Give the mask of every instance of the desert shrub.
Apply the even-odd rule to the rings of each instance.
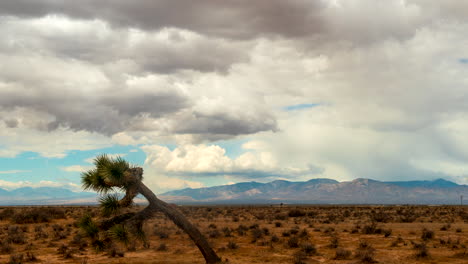
[[[360,241],[357,249],[355,255],[360,261],[360,262],[367,263],[372,263],[377,262],[374,260],[375,250],[368,242],[363,240],[364,241]]]
[[[85,237],[81,234],[79,233],[75,235],[70,242],[70,245],[76,247],[81,251],[85,249],[86,248],[88,244],[84,238]]]
[[[342,260],[349,259],[351,256],[351,251],[343,248],[336,248],[335,255],[334,259],[337,260]]]
[[[244,225],[242,225],[242,224],[238,226],[236,230],[236,232],[237,232],[239,236],[241,236],[245,235],[245,234],[248,229],[248,227]]]
[[[216,229],[212,229],[214,230],[210,230],[208,233],[208,236],[211,238],[217,238],[221,236],[221,233]]]
[[[34,232],[35,232],[34,237],[36,240],[39,239],[43,239],[48,238],[48,234],[43,230],[43,226],[41,225],[37,225],[36,227],[35,225]]]
[[[252,239],[252,243],[257,241],[257,240],[262,238],[264,234],[264,232],[259,228],[254,228],[256,229],[252,229],[251,232]]]
[[[167,251],[168,248],[167,247],[165,243],[161,243],[156,249],[158,251]]]
[[[392,233],[392,229],[383,229],[384,238],[385,237],[389,237]]]
[[[51,219],[63,219],[67,217],[64,211],[58,208],[31,208],[33,209],[22,210],[13,214],[11,217],[12,222],[18,224],[24,224],[39,223],[50,222]]]
[[[445,224],[439,229],[442,231],[446,231],[450,229],[451,227],[451,225],[449,224]]]
[[[10,255],[10,258],[8,264],[22,264],[24,261],[24,255],[22,254],[17,254],[13,255]]]
[[[38,260],[34,253],[33,253],[29,251],[27,253],[26,251],[25,261],[28,262],[34,262]]]
[[[6,241],[7,240],[9,243],[18,244],[22,244],[26,243],[26,238],[22,229],[17,226],[9,226],[8,228]]]
[[[280,222],[275,222],[275,227],[281,227],[282,225],[282,223]]]
[[[301,246],[302,251],[308,255],[313,255],[317,254],[317,250],[315,246],[315,245],[312,244],[308,242],[304,243]]]
[[[53,226],[52,224],[52,231],[53,239],[57,241],[57,240],[61,240],[66,238],[69,236],[70,230],[71,229],[67,229],[67,230],[62,226],[58,224],[54,224]]]
[[[12,215],[13,216],[15,214],[15,210],[12,208],[6,208],[1,211],[0,212],[0,220],[10,219]]]
[[[62,244],[58,247],[57,252],[57,253],[63,257],[63,258],[68,259],[73,257],[72,252],[72,251],[67,245],[63,244]]]
[[[398,237],[392,242],[390,246],[393,247],[395,247],[399,245],[399,244],[404,242],[404,241],[401,236],[402,235],[398,235]]]
[[[11,245],[9,241],[0,240],[0,254],[8,254],[12,252],[13,251],[13,247]]]
[[[461,233],[462,231],[462,229],[461,228],[457,228],[456,231],[457,233]]]
[[[370,218],[372,222],[382,222],[384,223],[389,221],[390,219],[390,215],[387,213],[379,211],[380,212],[376,212],[372,214],[371,214]]]
[[[169,234],[166,232],[161,230],[157,230],[153,233],[161,239],[165,239],[169,238]]]
[[[278,236],[274,235],[271,237],[271,242],[275,242],[274,243],[279,241],[280,239],[279,240]]]
[[[107,251],[107,255],[112,258],[119,257],[124,257],[124,255],[125,255],[123,251],[114,246],[110,246],[112,247],[109,247]]]
[[[288,215],[284,214],[275,214],[274,219],[277,220],[283,220],[283,221],[288,219]]]
[[[335,228],[331,227],[326,227],[328,228],[325,228],[323,232],[326,233],[324,234],[333,233],[335,230]]]
[[[294,236],[290,238],[289,238],[287,242],[288,247],[293,248],[298,248],[299,246],[299,241],[298,237]]]
[[[301,251],[299,251],[293,254],[293,264],[303,264],[307,263],[304,261],[307,259],[307,255],[303,252]]]
[[[298,227],[294,227],[290,229],[289,232],[291,235],[295,235],[299,233],[299,228]]]
[[[330,248],[338,248],[339,246],[339,238],[335,235],[331,237],[330,240],[330,244],[327,246]]]
[[[374,222],[371,222],[373,223],[364,226],[361,231],[364,234],[381,234],[383,230],[377,226],[378,225]]]
[[[314,211],[309,211],[308,213],[307,211],[307,216],[310,217],[312,217],[313,218],[318,216],[318,212]]]
[[[424,241],[429,240],[434,238],[434,231],[430,230],[426,228],[423,228],[421,236],[421,239],[426,240]]]
[[[229,241],[227,245],[227,248],[232,249],[237,249],[239,246],[233,241]]]
[[[427,246],[425,242],[420,242],[422,243],[413,243],[413,248],[415,251],[415,255],[413,255],[417,258],[428,258],[430,255],[428,251],[428,250]]]
[[[299,209],[293,209],[289,211],[288,214],[289,217],[302,217],[306,215],[307,214],[303,211]]]
[[[232,229],[231,229],[228,227],[224,227],[222,230],[223,233],[225,237],[232,237],[231,232],[232,234]]]

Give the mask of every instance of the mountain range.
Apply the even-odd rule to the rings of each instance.
[[[83,204],[96,203],[96,193],[88,192],[74,192],[66,188],[52,187],[40,187],[36,188],[28,187],[22,187],[11,191],[0,189],[0,205],[45,205],[68,204]]]
[[[386,182],[369,179],[356,179],[352,181],[339,182],[331,179],[313,179],[303,182],[294,182],[282,180],[278,180],[266,183],[250,182],[244,182],[235,184],[193,189],[189,188],[167,192],[158,196],[165,201],[180,204],[276,204],[282,203],[325,204],[460,204],[460,196],[463,195],[468,201],[468,186],[441,179],[430,181],[404,181]],[[42,187],[38,188],[24,187],[9,191],[0,188],[0,205],[38,205],[95,204],[98,196],[95,192],[74,192],[68,189],[55,187]],[[138,202],[144,201],[140,198]]]
[[[200,203],[235,204],[286,203],[327,204],[460,204],[462,194],[468,201],[468,186],[441,179],[430,181],[404,181],[386,182],[360,178],[350,181],[339,182],[331,179],[314,179],[304,182],[293,182],[282,180],[278,180],[268,183],[246,182],[229,185],[193,189],[189,188],[167,192],[161,195],[162,199],[175,203],[196,204]]]

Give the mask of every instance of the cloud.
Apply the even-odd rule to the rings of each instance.
[[[13,15],[21,17],[40,17],[50,14],[62,14],[70,17],[82,19],[91,19],[100,18],[109,22],[115,26],[140,28],[144,30],[158,30],[168,27],[184,28],[207,35],[234,38],[247,38],[260,34],[279,34],[289,36],[298,36],[311,32],[319,31],[322,27],[319,10],[325,6],[318,1],[314,2],[299,0],[286,1],[276,0],[261,0],[253,2],[245,0],[239,1],[226,1],[204,0],[195,2],[187,0],[177,1],[159,1],[141,0],[130,3],[123,0],[111,1],[96,1],[84,0],[79,3],[65,3],[48,0],[41,0],[33,2],[22,0],[17,1],[7,0],[0,3],[0,14]],[[106,12],[98,12],[98,10],[106,10]]]
[[[16,174],[20,173],[31,172],[30,170],[8,170],[6,171],[0,171],[0,174]]]
[[[67,172],[84,172],[89,170],[93,168],[93,166],[87,166],[75,165],[71,165],[73,166],[61,167],[60,169]]]
[[[309,169],[312,167],[303,168],[285,167],[280,167],[275,157],[270,153],[266,151],[258,151],[253,149],[252,146],[259,143],[253,142],[253,143],[244,145],[250,149],[233,159],[226,156],[226,150],[216,145],[183,145],[176,148],[172,151],[166,147],[155,145],[150,145],[142,146],[141,149],[146,153],[147,157],[145,161],[145,165],[157,170],[162,174],[180,176],[223,176],[228,175],[240,179],[253,179],[279,177],[290,177],[308,175],[315,172]]]
[[[51,181],[41,181],[37,182],[23,181],[14,182],[2,180],[0,180],[0,188],[8,190],[12,190],[24,187],[30,187],[34,188],[43,187],[56,187],[65,188],[69,189],[73,191],[81,191],[81,186],[78,185],[73,183],[62,183]]]
[[[61,128],[51,132],[43,131],[39,131],[22,127],[14,128],[6,128],[0,121],[0,144],[2,144],[2,148],[0,150],[0,157],[14,157],[23,152],[27,152],[27,151],[39,153],[41,156],[51,158],[64,158],[70,150],[87,150],[103,148],[113,145],[110,139],[99,134],[86,132],[85,131],[75,132],[67,130]],[[31,122],[37,122],[40,120],[31,119]]]
[[[34,151],[48,157],[64,157],[68,151],[100,148],[114,144],[145,145],[149,159],[146,167],[155,167],[154,177],[179,176],[178,184],[197,185],[197,181],[187,182],[202,175],[251,179],[270,176],[302,179],[312,174],[344,180],[360,177],[391,179],[452,177],[460,182],[467,178],[461,165],[467,157],[467,69],[464,64],[468,26],[466,15],[468,5],[461,0],[431,1],[411,0],[305,1],[301,0],[219,1],[212,0],[190,1],[82,1],[76,3],[48,0],[1,0],[0,45],[0,156],[11,157],[25,151]],[[234,158],[227,156],[216,140],[247,140],[244,153]],[[311,102],[324,102],[323,107],[313,107]],[[160,147],[169,144],[175,148]]]

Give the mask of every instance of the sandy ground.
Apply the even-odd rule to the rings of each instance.
[[[358,252],[368,252],[370,256],[368,263],[443,263],[468,263],[468,207],[452,206],[256,206],[191,207],[179,207],[188,218],[200,228],[222,259],[229,263],[358,263],[365,262]],[[86,213],[92,213],[99,219],[99,210],[95,207],[60,207],[66,218],[43,223],[17,224],[7,214],[0,222],[0,239],[4,245],[0,247],[0,263],[9,263],[23,254],[23,263],[28,263],[31,256],[37,257],[36,263],[205,263],[197,248],[184,233],[161,214],[157,214],[154,218],[146,223],[144,228],[150,243],[149,248],[144,248],[141,242],[131,243],[127,246],[119,242],[114,242],[114,248],[119,252],[125,253],[123,257],[111,257],[108,251],[97,252],[90,246],[87,238],[77,239],[81,231],[75,223]],[[425,257],[415,257],[421,250],[417,246],[424,243],[429,256]],[[22,234],[24,241],[6,242],[12,240],[14,230]],[[349,251],[349,256],[342,254],[344,259],[337,259],[337,251]],[[358,250],[360,244],[369,246],[370,250]],[[429,236],[426,240],[421,239],[425,228]],[[89,245],[80,248],[75,241]],[[29,208],[14,208],[15,213]],[[0,213],[6,209],[0,207]]]

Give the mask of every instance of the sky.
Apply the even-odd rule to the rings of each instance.
[[[301,181],[313,178],[328,178],[345,181],[361,177],[387,181],[447,179],[462,184],[468,184],[468,33],[468,2],[456,0],[224,0],[136,0],[68,1],[46,0],[1,0],[0,9],[0,188],[52,186],[81,190],[80,173],[93,167],[92,160],[97,155],[105,153],[113,157],[121,156],[144,169],[144,182],[157,193],[180,188],[210,186],[248,181],[265,182],[278,179]]]

